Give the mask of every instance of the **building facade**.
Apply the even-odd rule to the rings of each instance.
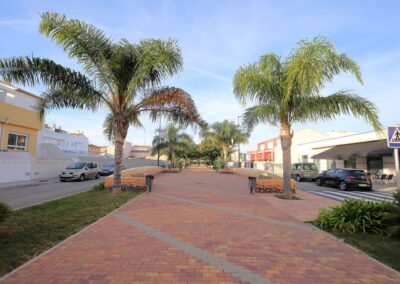
[[[133,145],[131,149],[129,157],[132,158],[145,158],[151,156],[151,146],[145,145]]]
[[[0,151],[28,152],[34,157],[36,154],[38,132],[42,127],[43,123],[35,109],[36,102],[40,98],[33,94],[4,82],[0,82]]]
[[[42,144],[53,144],[57,146],[61,150],[66,152],[77,153],[88,153],[88,148],[89,146],[88,139],[83,132],[78,131],[73,133],[68,132],[55,125],[50,125],[46,124],[45,127],[38,132],[38,148]]]

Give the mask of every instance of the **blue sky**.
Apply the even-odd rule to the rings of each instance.
[[[337,47],[339,51],[348,54],[360,64],[365,84],[360,86],[351,76],[341,75],[323,90],[322,95],[342,89],[352,90],[374,102],[379,108],[381,121],[385,126],[400,123],[399,111],[400,101],[400,1],[244,1],[91,1],[15,1],[0,1],[0,57],[31,55],[50,58],[59,63],[79,70],[79,66],[65,55],[61,48],[38,32],[39,16],[41,12],[50,11],[57,12],[92,23],[102,29],[116,41],[123,37],[134,43],[143,38],[176,38],[182,50],[184,59],[184,70],[164,83],[185,89],[191,94],[204,118],[210,123],[228,118],[235,121],[244,109],[237,103],[232,93],[232,78],[238,67],[256,61],[262,54],[271,52],[286,56],[299,40],[320,35],[328,37]],[[92,144],[108,144],[102,133],[103,110],[96,113],[68,110],[51,112],[46,118],[46,123],[55,123],[70,131],[83,129]],[[349,117],[341,117],[336,120],[298,125],[293,128],[311,127],[322,131],[341,130],[356,132],[370,131],[371,127],[360,120]],[[135,143],[150,143],[156,126],[143,116],[144,129],[129,128],[128,141]],[[278,132],[277,128],[261,125],[255,129],[245,150],[253,148],[257,142],[275,136]],[[39,94],[44,90],[41,86],[27,89]]]

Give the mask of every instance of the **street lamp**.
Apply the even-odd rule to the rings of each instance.
[[[238,165],[239,169],[241,167],[240,160],[240,141],[238,141]],[[239,116],[237,117],[238,119],[238,128],[241,133],[242,128],[240,122],[240,118],[244,117],[243,116]]]

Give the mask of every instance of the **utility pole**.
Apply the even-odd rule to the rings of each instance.
[[[240,156],[240,143],[238,140],[238,165],[239,169],[241,167]],[[238,116],[238,126],[240,133],[242,129],[242,127],[241,129],[240,118],[243,116]]]

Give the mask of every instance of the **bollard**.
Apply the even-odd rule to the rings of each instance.
[[[150,192],[151,192],[152,188],[153,180],[154,180],[154,176],[152,175],[146,175],[146,181],[147,191]]]
[[[256,185],[256,177],[253,177],[249,176],[248,178],[248,182],[249,188],[251,194],[253,193],[253,189],[255,193]]]

